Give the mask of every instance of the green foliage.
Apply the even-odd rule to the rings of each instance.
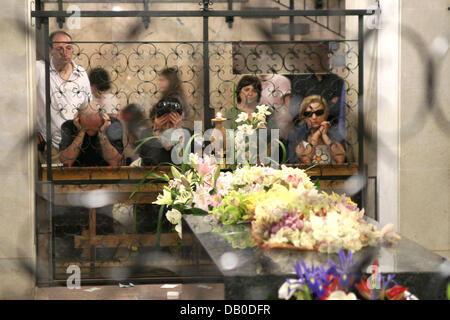
[[[186,146],[183,151],[183,159],[181,169],[181,173],[183,174],[190,169],[190,167],[189,162],[190,164],[189,158],[191,147],[192,144],[194,140],[199,134],[194,134],[189,140],[186,145]]]
[[[287,159],[287,153],[286,148],[282,141],[281,142],[278,138],[276,141],[278,142],[281,147],[283,152],[282,155],[282,159],[280,164],[282,165],[285,164],[285,163]]]
[[[233,190],[228,196],[224,197],[220,205],[212,210],[212,214],[218,217],[220,221],[223,225],[229,225],[234,224],[238,222],[243,222],[248,220],[248,216],[247,207],[248,196]]]
[[[158,251],[160,248],[160,242],[162,230],[162,220],[165,208],[165,206],[160,206],[160,209],[158,214],[157,229],[155,245],[155,249]]]
[[[319,178],[318,180],[317,178],[314,183],[315,188],[319,191],[320,191],[321,187]]]
[[[152,137],[147,137],[143,139],[138,140],[137,142],[139,142],[139,143],[135,149],[134,149],[132,154],[134,155],[140,147],[146,143],[147,142],[153,139],[157,139],[160,137],[156,136],[150,136]]]

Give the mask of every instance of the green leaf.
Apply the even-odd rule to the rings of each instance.
[[[280,139],[275,139],[281,147],[283,152],[282,153],[282,158],[280,163],[274,160],[270,157],[266,157],[266,159],[275,164],[278,168],[286,162],[287,158],[287,154],[285,146]]]
[[[152,137],[147,137],[143,139],[141,139],[135,142],[140,142],[138,146],[133,150],[132,154],[134,155],[141,146],[147,142],[153,139],[156,139],[160,137],[158,136],[150,136]]]
[[[220,175],[220,165],[217,165],[217,166],[214,176],[214,189],[216,189],[216,184],[217,180]]]
[[[315,188],[316,188],[319,192],[321,188],[320,184],[320,180],[318,179],[316,179],[314,183]]]
[[[134,204],[133,207],[133,233],[136,234],[137,232],[137,204]]]
[[[169,182],[170,180],[169,176],[165,173],[164,176],[158,175],[153,173],[155,170],[164,165],[170,165],[178,169],[178,167],[170,163],[166,162],[162,162],[155,166],[149,171],[146,174],[140,181],[129,197],[130,200],[133,197],[135,193],[139,191],[140,187],[146,182],[148,182],[147,179],[149,177],[156,178],[151,182],[160,182],[157,180],[161,180],[163,182]]]
[[[304,285],[304,299],[307,300],[312,300],[312,297],[308,286],[306,285]]]
[[[279,163],[271,158],[269,157],[267,157],[265,158],[271,162],[275,163],[277,168],[281,167],[280,166],[280,163]]]
[[[129,197],[130,200],[134,195],[134,194],[138,192],[141,186],[141,185],[145,183],[148,177],[152,176],[158,178],[163,178],[155,174],[153,174],[153,171],[156,170],[157,167],[154,167],[153,169],[146,173],[146,174],[140,181],[133,191]]]
[[[282,156],[282,160],[280,164],[282,165],[286,162],[287,158],[287,154],[285,145],[284,144],[281,140],[277,139],[276,140],[279,144],[281,147],[283,152]]]
[[[181,179],[181,175],[179,171],[173,166],[171,166],[171,170],[172,174],[174,177],[174,178],[179,179]]]
[[[319,164],[317,163],[314,164],[303,171],[305,171],[306,172],[315,167]]]
[[[197,215],[206,215],[210,214],[208,212],[198,208],[191,208],[188,210],[190,214]]]
[[[200,134],[194,134],[188,141],[183,151],[183,157],[181,169],[183,175],[187,170],[189,170],[190,167],[188,163],[189,163],[189,158],[191,147],[193,140]]]

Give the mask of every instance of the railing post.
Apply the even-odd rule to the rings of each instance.
[[[62,16],[58,17],[57,16],[57,20],[59,28],[62,29],[65,21],[65,17],[60,17]],[[63,11],[63,7],[62,0],[58,0],[58,11]]]
[[[366,176],[366,168],[364,156],[364,88],[364,15],[359,15],[358,18],[358,160],[359,166],[358,173],[361,178]],[[361,190],[361,201],[360,208],[365,207],[366,201],[367,179],[364,185]]]
[[[204,115],[203,119],[204,123],[204,130],[212,128],[211,120],[214,116],[214,111],[210,107],[210,97],[209,90],[210,92],[209,57],[209,23],[208,16],[204,14],[203,19],[203,58],[204,80]],[[210,0],[203,0],[203,12],[209,11]]]

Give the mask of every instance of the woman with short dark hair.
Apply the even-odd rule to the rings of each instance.
[[[252,120],[253,118],[252,112],[253,114],[256,110],[256,107],[259,103],[261,98],[262,86],[260,79],[258,77],[249,75],[244,75],[240,80],[236,88],[236,98],[237,102],[236,109],[236,114],[234,114],[233,108],[228,109],[225,116],[228,120],[224,122],[224,127],[228,129],[234,128],[234,122],[237,118],[238,114],[245,111],[248,115],[248,119]],[[277,128],[276,122],[273,116],[273,110],[270,110],[272,113],[267,120],[267,129],[272,129]]]

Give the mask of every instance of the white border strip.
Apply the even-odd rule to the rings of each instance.
[[[384,0],[380,2],[381,10],[381,27],[378,31],[378,61],[377,70],[378,74],[377,83],[377,138],[379,142],[377,146],[377,182],[379,222],[381,226],[392,222],[397,231],[399,231],[400,225],[399,217],[400,217],[399,169],[400,139],[399,132],[400,126],[399,122],[400,118],[400,41],[400,13],[401,1],[395,0]]]

